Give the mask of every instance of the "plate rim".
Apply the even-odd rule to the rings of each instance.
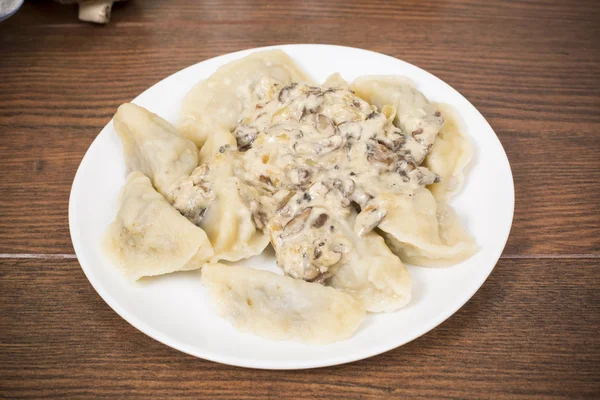
[[[513,174],[507,154],[498,136],[487,120],[481,113],[468,99],[446,82],[422,68],[392,56],[370,50],[355,47],[325,44],[281,44],[269,46],[250,48],[224,54],[204,60],[174,72],[155,83],[136,96],[131,102],[135,102],[158,84],[174,75],[208,61],[214,61],[221,58],[242,57],[253,52],[268,50],[307,47],[327,47],[333,49],[347,49],[369,53],[376,56],[389,58],[421,71],[429,78],[440,82],[470,105],[492,132],[502,151],[507,168],[506,172],[510,178],[510,203],[506,206],[510,207],[510,222],[502,236],[504,241],[497,254],[491,268],[475,285],[476,289],[462,300],[450,307],[446,313],[439,313],[437,318],[433,318],[421,329],[421,333],[388,345],[377,347],[371,347],[349,355],[328,357],[317,361],[276,361],[254,360],[205,351],[201,355],[180,345],[177,340],[170,339],[167,335],[149,326],[135,315],[126,311],[120,306],[119,302],[110,296],[98,282],[90,278],[86,264],[83,247],[76,234],[76,209],[77,205],[74,200],[76,190],[81,184],[82,167],[92,148],[102,133],[112,122],[112,118],[100,131],[89,146],[81,160],[74,177],[69,197],[68,216],[70,236],[78,262],[87,279],[97,293],[108,306],[123,319],[139,331],[157,341],[172,348],[195,357],[215,362],[233,366],[257,369],[274,370],[294,370],[318,368],[343,364],[370,358],[402,346],[415,340],[434,329],[453,315],[475,296],[481,287],[487,280],[497,264],[509,238],[514,218],[515,195]]]

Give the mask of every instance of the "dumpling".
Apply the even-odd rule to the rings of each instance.
[[[189,176],[198,165],[198,154],[196,146],[191,142],[183,138],[173,126],[157,115],[150,112],[144,108],[131,103],[127,103],[120,106],[114,117],[114,126],[123,143],[125,158],[129,171],[140,171],[150,178],[154,186],[159,193],[166,195],[174,183],[182,177]]]
[[[396,107],[396,112],[394,124],[417,141],[420,145],[413,150],[418,150],[418,155],[413,151],[413,156],[417,164],[421,163],[435,139],[444,122],[442,114],[427,99],[421,92],[416,89],[413,82],[406,78],[395,76],[365,76],[357,79],[352,83],[351,88],[359,97],[381,109],[387,105]]]
[[[473,150],[469,141],[461,132],[454,117],[450,106],[443,104],[435,104],[444,117],[445,122],[436,139],[430,152],[424,160],[424,165],[430,170],[435,173],[441,178],[439,182],[428,186],[435,198],[442,201],[447,198],[458,192],[462,186],[464,178],[463,171],[473,157]]]
[[[394,195],[387,199],[382,201],[382,205],[386,208],[387,214],[378,227],[382,231],[388,245],[403,261],[413,264],[426,266],[447,265],[459,262],[470,257],[477,251],[477,247],[471,238],[461,225],[451,208],[443,203],[438,204],[429,190],[425,188],[419,188]]]
[[[342,77],[339,73],[334,73],[327,78],[323,84],[322,87],[324,89],[336,88],[349,89],[350,87],[349,83],[345,80]]]
[[[181,121],[179,128],[186,137],[201,147],[213,131],[219,126],[230,131],[236,127],[246,104],[254,100],[251,89],[263,78],[271,78],[284,85],[293,82],[310,82],[310,78],[302,71],[286,53],[278,49],[254,53],[241,59],[229,63],[217,69],[211,77],[196,84],[185,97],[182,106]]]
[[[132,280],[136,280],[144,276],[151,276],[200,268],[213,254],[212,247],[204,231],[190,222],[168,203],[153,187],[149,179],[140,172],[131,172],[120,196],[120,207],[115,220],[109,227],[104,239],[105,250],[109,257],[125,276]]]
[[[234,161],[230,152],[218,153],[211,159],[211,163],[198,167],[190,177],[179,181],[169,195],[176,209],[206,232],[214,249],[213,263],[220,260],[236,261],[260,254],[269,243],[269,237],[255,226],[253,219],[253,215],[244,202],[241,196],[255,197],[252,193],[252,188],[233,175],[233,167]]]
[[[200,224],[210,238],[215,250],[215,255],[211,261],[215,262],[221,260],[236,261],[260,254],[267,246],[270,238],[255,226],[252,214],[240,197],[240,191],[243,184],[236,178],[232,178],[222,183],[216,192],[216,198],[208,207]]]
[[[317,344],[324,344],[340,341],[351,337],[365,317],[365,309],[353,297],[330,287],[278,275],[269,271],[257,270],[245,267],[210,264],[203,267],[201,279],[203,286],[207,288],[211,299],[218,309],[219,314],[241,331],[276,340],[292,340]]]
[[[339,270],[328,280],[327,284],[350,294],[361,302],[368,312],[390,312],[403,307],[411,300],[412,279],[408,271],[399,258],[390,251],[381,236],[374,232],[370,232],[363,237],[356,237],[354,249],[349,255],[347,263],[341,266]]]

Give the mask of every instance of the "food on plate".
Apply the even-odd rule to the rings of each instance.
[[[131,103],[127,103],[120,106],[114,117],[114,126],[123,143],[124,155],[129,171],[140,171],[150,178],[157,191],[165,196],[176,180],[182,177],[187,177],[198,165],[198,151],[193,143],[183,138],[172,125],[160,117],[137,105]]]
[[[353,248],[347,260],[327,282],[330,286],[350,294],[357,298],[369,312],[390,312],[398,309],[408,304],[411,298],[412,279],[409,273],[400,260],[385,244],[384,240],[378,233],[371,231],[363,236],[353,235]]]
[[[218,309],[218,313],[229,321],[240,331],[247,332],[275,340],[288,339],[311,343],[324,344],[347,339],[354,333],[365,317],[365,311],[361,304],[351,296],[331,288],[276,274],[272,272],[237,266],[230,266],[218,264],[211,264],[203,267],[201,279],[203,286],[207,288],[213,302]]]
[[[228,152],[218,152],[209,164],[204,164],[193,171],[190,177],[178,181],[169,193],[169,198],[173,199],[173,204],[181,213],[207,233],[214,250],[213,263],[220,260],[233,261],[238,261],[261,253],[269,243],[269,236],[254,223],[253,216],[248,204],[245,200],[256,196],[256,190],[242,182],[233,172],[233,155]]]
[[[423,165],[437,174],[440,178],[439,182],[427,186],[437,200],[442,201],[447,199],[458,192],[462,186],[464,179],[464,170],[472,159],[473,155],[473,150],[471,144],[461,133],[457,122],[454,117],[456,113],[452,111],[451,107],[446,104],[436,104],[436,107],[441,111],[445,118],[445,122],[440,131],[429,153],[425,159]]]
[[[110,258],[129,279],[136,280],[142,277],[159,275],[179,271],[198,269],[209,260],[213,253],[212,247],[204,231],[190,222],[168,203],[153,187],[148,177],[140,172],[133,172],[128,175],[127,181],[121,192],[118,212],[115,221],[110,225],[104,238],[105,249]]]
[[[224,128],[231,131],[236,127],[240,115],[246,105],[253,101],[256,94],[261,92],[260,85],[256,91],[258,82],[265,77],[276,80],[284,84],[292,82],[307,82],[311,81],[286,53],[280,50],[270,50],[252,54],[239,60],[233,61],[218,68],[212,76],[196,84],[186,96],[182,104],[182,120],[179,127],[183,135],[194,142],[199,146],[203,145],[214,129]]]
[[[356,79],[350,87],[360,97],[379,108],[390,106],[394,107],[396,111],[393,120],[396,126],[401,129],[410,145],[405,147],[410,149],[415,163],[420,164],[430,150],[444,122],[444,118],[439,110],[427,100],[425,96],[415,88],[414,84],[406,78],[391,76],[367,76]]]
[[[193,245],[170,266],[181,271],[203,260],[202,282],[212,295],[222,315],[241,330],[270,338],[325,343],[346,339],[358,328],[366,312],[393,312],[410,303],[413,280],[403,262],[426,266],[455,264],[473,255],[478,249],[447,202],[460,188],[472,151],[468,140],[461,134],[450,107],[431,103],[407,78],[388,76],[365,76],[348,83],[338,74],[333,74],[319,87],[283,52],[276,50],[256,53],[221,67],[211,76],[193,87],[183,101],[179,131],[157,116],[135,105],[122,105],[115,117],[115,126],[125,144],[125,154],[131,169],[142,171],[151,178],[158,195],[142,174],[133,177],[145,180],[144,193],[125,188],[133,205],[137,194],[166,215],[176,214],[180,218],[167,220],[203,237],[200,255],[192,256]],[[285,276],[246,268],[221,265],[219,261],[235,262],[261,253],[270,243],[275,251],[276,263]],[[121,258],[121,266],[133,259],[132,270],[141,271],[140,260],[164,262],[173,255],[163,246],[151,244],[156,259],[147,258],[145,247],[127,246],[128,261]],[[146,205],[133,208],[130,225],[150,226],[153,237],[158,237],[163,218],[151,224],[153,209]],[[127,233],[119,243],[134,243],[125,227],[123,207],[109,231]],[[167,230],[167,242],[178,243]]]
[[[397,194],[386,199],[381,199],[378,204],[387,211],[386,218],[381,221],[379,227],[391,249],[407,262],[419,265],[433,266],[459,262],[473,255],[477,248],[470,237],[464,230],[451,209],[443,203],[437,203],[430,191],[425,188],[420,189],[401,194]]]

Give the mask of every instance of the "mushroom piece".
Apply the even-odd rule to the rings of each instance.
[[[435,173],[431,171],[426,168],[422,167],[418,166],[420,167],[417,167],[416,171],[418,175],[418,184],[422,186],[425,186],[430,185],[434,183],[438,183],[440,180],[440,176]]]
[[[291,90],[295,88],[298,84],[294,82],[282,88],[279,93],[278,98],[279,102],[281,103],[285,103],[290,98],[290,94]]]
[[[403,136],[398,136],[398,137],[394,139],[386,138],[378,138],[377,141],[380,144],[384,146],[393,152],[396,152],[404,145],[405,141],[405,137]]]
[[[328,137],[334,135],[335,133],[335,127],[333,123],[329,118],[322,114],[318,114],[316,122],[316,128],[318,132]]]
[[[258,210],[252,212],[253,217],[253,221],[255,225],[258,229],[263,230],[265,227],[267,223],[267,216],[265,212]]]
[[[354,191],[356,187],[354,180],[350,179],[344,179],[343,181],[339,179],[335,179],[331,184],[334,188],[339,190],[345,198],[349,198],[350,196]]]
[[[318,198],[327,194],[330,190],[330,188],[321,181],[318,181],[314,183],[308,188],[307,193],[310,195],[311,199]]]
[[[258,135],[258,128],[242,125],[236,129],[234,134],[236,138],[237,145],[240,152],[244,152],[251,148],[252,144]]]
[[[383,208],[379,207],[376,207],[372,205],[368,205],[357,215],[354,226],[354,231],[361,237],[372,231],[376,227],[377,227],[386,215],[387,211]]]
[[[312,222],[311,227],[316,228],[321,228],[325,223],[328,219],[329,217],[326,213],[322,213]]]
[[[288,195],[282,200],[279,206],[276,211],[285,217],[290,217],[291,207],[288,206],[289,201],[297,194],[293,191],[290,191]]]
[[[329,268],[339,263],[342,258],[343,254],[347,251],[345,247],[342,243],[331,244],[330,239],[326,237],[322,237],[312,242],[313,254],[313,264],[319,267],[321,272],[329,272]]]
[[[312,207],[308,207],[298,214],[284,226],[283,230],[280,236],[283,239],[290,236],[294,235],[300,232],[304,228],[309,217],[312,211]]]
[[[367,144],[367,160],[370,162],[377,162],[382,163],[388,166],[392,164],[396,158],[394,153],[386,146],[378,142],[373,142]]]
[[[304,277],[303,277],[305,281],[312,282],[317,281],[322,275],[321,271],[317,268],[315,266],[311,265],[305,270]]]
[[[365,207],[366,207],[367,203],[373,198],[373,196],[361,190],[357,189],[352,192],[349,197],[350,200],[356,203],[360,206],[361,209]]]
[[[299,167],[297,168],[292,168],[289,172],[288,176],[293,185],[300,185],[304,184],[308,182],[312,174],[311,170],[309,168]]]

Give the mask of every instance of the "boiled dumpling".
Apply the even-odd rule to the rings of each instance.
[[[217,127],[221,127],[230,131],[236,127],[244,109],[245,105],[255,100],[251,92],[255,85],[263,78],[269,78],[277,81],[283,85],[293,82],[310,82],[310,78],[302,71],[286,53],[278,49],[254,53],[244,58],[229,63],[217,69],[213,75],[195,85],[186,96],[182,104],[181,123],[179,127],[184,135],[201,147]],[[266,88],[272,87],[265,84]]]
[[[221,260],[236,261],[256,255],[261,253],[268,244],[269,237],[254,225],[252,213],[240,196],[246,195],[253,198],[252,188],[233,175],[233,159],[230,152],[217,153],[208,164],[198,167],[190,177],[179,181],[169,196],[173,201],[173,205],[184,215],[194,223],[206,231],[214,250],[213,262]]]
[[[220,185],[216,192],[216,198],[208,207],[200,224],[210,238],[215,250],[213,261],[223,260],[230,261],[236,261],[260,254],[265,249],[269,242],[269,237],[255,226],[252,214],[240,197],[239,193],[243,184],[236,178],[232,178]]]
[[[340,267],[333,277],[328,280],[328,285],[347,292],[359,300],[369,312],[388,312],[396,310],[408,304],[411,297],[412,279],[408,271],[397,256],[393,254],[384,242],[383,238],[373,231],[362,237],[355,237],[353,249],[348,258],[348,262]]]
[[[442,115],[427,99],[422,93],[415,88],[414,83],[406,78],[395,76],[365,76],[357,79],[352,83],[351,88],[359,97],[381,109],[385,106],[394,106],[396,111],[394,124],[403,130],[408,137],[414,139],[419,145],[412,148],[412,155],[417,163],[421,163],[434,141],[444,122]]]
[[[136,280],[144,276],[151,276],[199,268],[214,254],[211,245],[204,231],[187,220],[163,198],[163,196],[156,192],[148,178],[140,172],[131,172],[120,196],[120,205],[116,219],[108,228],[104,241],[106,252],[119,269],[131,280]]]
[[[114,126],[123,143],[125,158],[129,171],[140,171],[150,178],[154,186],[159,193],[166,195],[175,181],[190,174],[198,165],[198,155],[196,146],[191,142],[183,138],[173,126],[160,117],[137,105],[131,103],[127,103],[120,106],[114,117]]]
[[[471,256],[477,251],[477,247],[470,236],[466,232],[449,206],[442,203],[437,203],[430,191],[425,188],[419,188],[390,196],[386,199],[381,201],[381,205],[386,208],[387,214],[379,225],[379,229],[384,232],[384,236],[389,246],[403,261],[414,264],[426,266],[447,265],[459,262]]]
[[[435,173],[441,178],[439,182],[433,184],[428,187],[436,198],[441,201],[451,196],[459,191],[462,186],[464,178],[463,172],[473,155],[473,150],[469,141],[461,132],[454,117],[450,106],[442,104],[435,104],[444,116],[445,122],[436,139],[430,152],[425,159],[424,164],[428,169]]]
[[[239,330],[274,340],[293,340],[310,343],[321,344],[336,342],[351,337],[365,317],[365,309],[353,297],[330,287],[278,275],[271,272],[236,266],[228,266],[217,264],[211,264],[203,267],[201,279],[203,286],[207,288],[213,302],[218,308],[219,314],[228,320]]]
[[[335,73],[331,75],[330,75],[325,81],[322,86],[322,88],[327,89],[336,88],[349,89],[350,87],[349,83],[345,80],[343,78],[339,73]]]

